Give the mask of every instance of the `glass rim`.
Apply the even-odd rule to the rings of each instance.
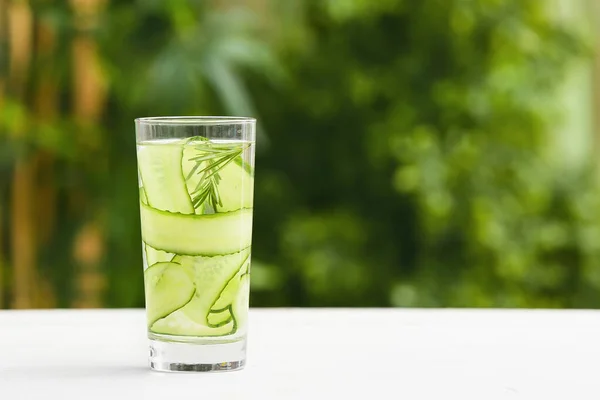
[[[135,122],[139,124],[150,125],[187,125],[206,126],[229,125],[256,123],[256,118],[251,117],[233,116],[159,116],[157,117],[144,117],[136,118]]]

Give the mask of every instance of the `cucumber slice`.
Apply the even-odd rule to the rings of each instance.
[[[194,271],[194,281],[196,289],[192,300],[181,310],[188,317],[197,323],[204,325],[209,325],[208,316],[211,309],[229,282],[236,274],[249,257],[250,249],[248,248],[240,252],[228,255],[212,257],[182,257],[180,261],[182,265]]]
[[[248,257],[246,261],[240,268],[234,277],[228,282],[226,286],[221,293],[219,297],[215,303],[212,307],[211,312],[217,312],[225,310],[232,304],[236,297],[240,286],[240,279],[243,274],[248,272],[249,267],[250,263],[250,257]]]
[[[243,208],[251,208],[253,204],[254,184],[253,175],[248,163],[243,163],[243,158],[240,156],[232,160],[218,172],[220,179],[218,185],[218,191],[222,205],[218,206],[216,212],[228,212],[237,210]],[[197,163],[192,159],[203,154],[202,146],[196,143],[187,145],[183,148],[182,165],[183,174],[186,179],[186,189],[190,194],[194,192],[201,179],[202,174],[193,173]],[[195,209],[196,214],[203,214],[206,209],[204,203]],[[201,170],[207,165],[204,161],[197,170]]]
[[[145,243],[157,249],[182,255],[214,255],[235,253],[250,246],[252,229],[252,210],[244,209],[229,213],[198,215],[184,215],[157,210],[141,203],[141,213],[142,238]]]
[[[169,262],[174,261],[175,254],[162,251],[163,250],[157,250],[148,245],[144,245],[146,256],[147,265],[150,266],[160,262]]]
[[[247,328],[247,324],[249,307],[250,281],[250,273],[245,273],[240,278],[240,285],[235,299],[231,306],[231,310],[232,318],[234,319],[237,331],[245,332]]]
[[[208,325],[212,327],[219,327],[228,323],[232,320],[232,316],[229,307],[225,309],[218,312],[210,312],[207,317]]]
[[[182,171],[182,161],[183,143],[171,143],[167,144],[139,145],[137,153],[140,175],[148,203],[151,207],[176,213],[191,214],[195,212],[189,195],[186,189],[184,177]]]
[[[223,325],[216,327],[212,327],[202,324],[197,323],[189,318],[182,310],[177,310],[166,317],[157,321],[151,326],[150,330],[155,333],[184,336],[201,336],[205,337],[216,336],[224,336],[233,333],[235,329],[235,322],[231,320]]]
[[[252,208],[253,204],[254,184],[254,178],[244,169],[242,165],[232,161],[219,172],[221,180],[218,186],[219,194],[221,199],[222,205],[217,207],[217,212],[228,212],[237,210],[241,208]]]
[[[149,326],[159,319],[164,317],[187,304],[193,297],[195,289],[193,281],[193,271],[186,267],[179,264],[168,262],[154,264],[144,272],[147,317]]]

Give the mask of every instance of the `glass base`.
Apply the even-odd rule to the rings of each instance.
[[[246,360],[246,340],[245,338],[232,342],[177,342],[158,340],[154,338],[150,338],[149,350],[150,349],[149,363],[152,370],[164,372],[206,372],[229,371],[240,370],[244,368]]]

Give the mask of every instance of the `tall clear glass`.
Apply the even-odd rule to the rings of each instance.
[[[161,371],[212,371],[241,369],[245,364],[249,295],[253,205],[255,119],[239,117],[153,117],[136,119],[137,156],[147,325],[150,344],[150,368]]]

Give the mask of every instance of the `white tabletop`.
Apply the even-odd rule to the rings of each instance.
[[[247,367],[240,372],[184,374],[167,374],[148,370],[144,317],[142,310],[0,311],[0,399],[190,399],[352,399],[356,398],[415,399],[529,399],[600,400],[600,311],[424,310],[362,309],[252,309],[251,314]]]

